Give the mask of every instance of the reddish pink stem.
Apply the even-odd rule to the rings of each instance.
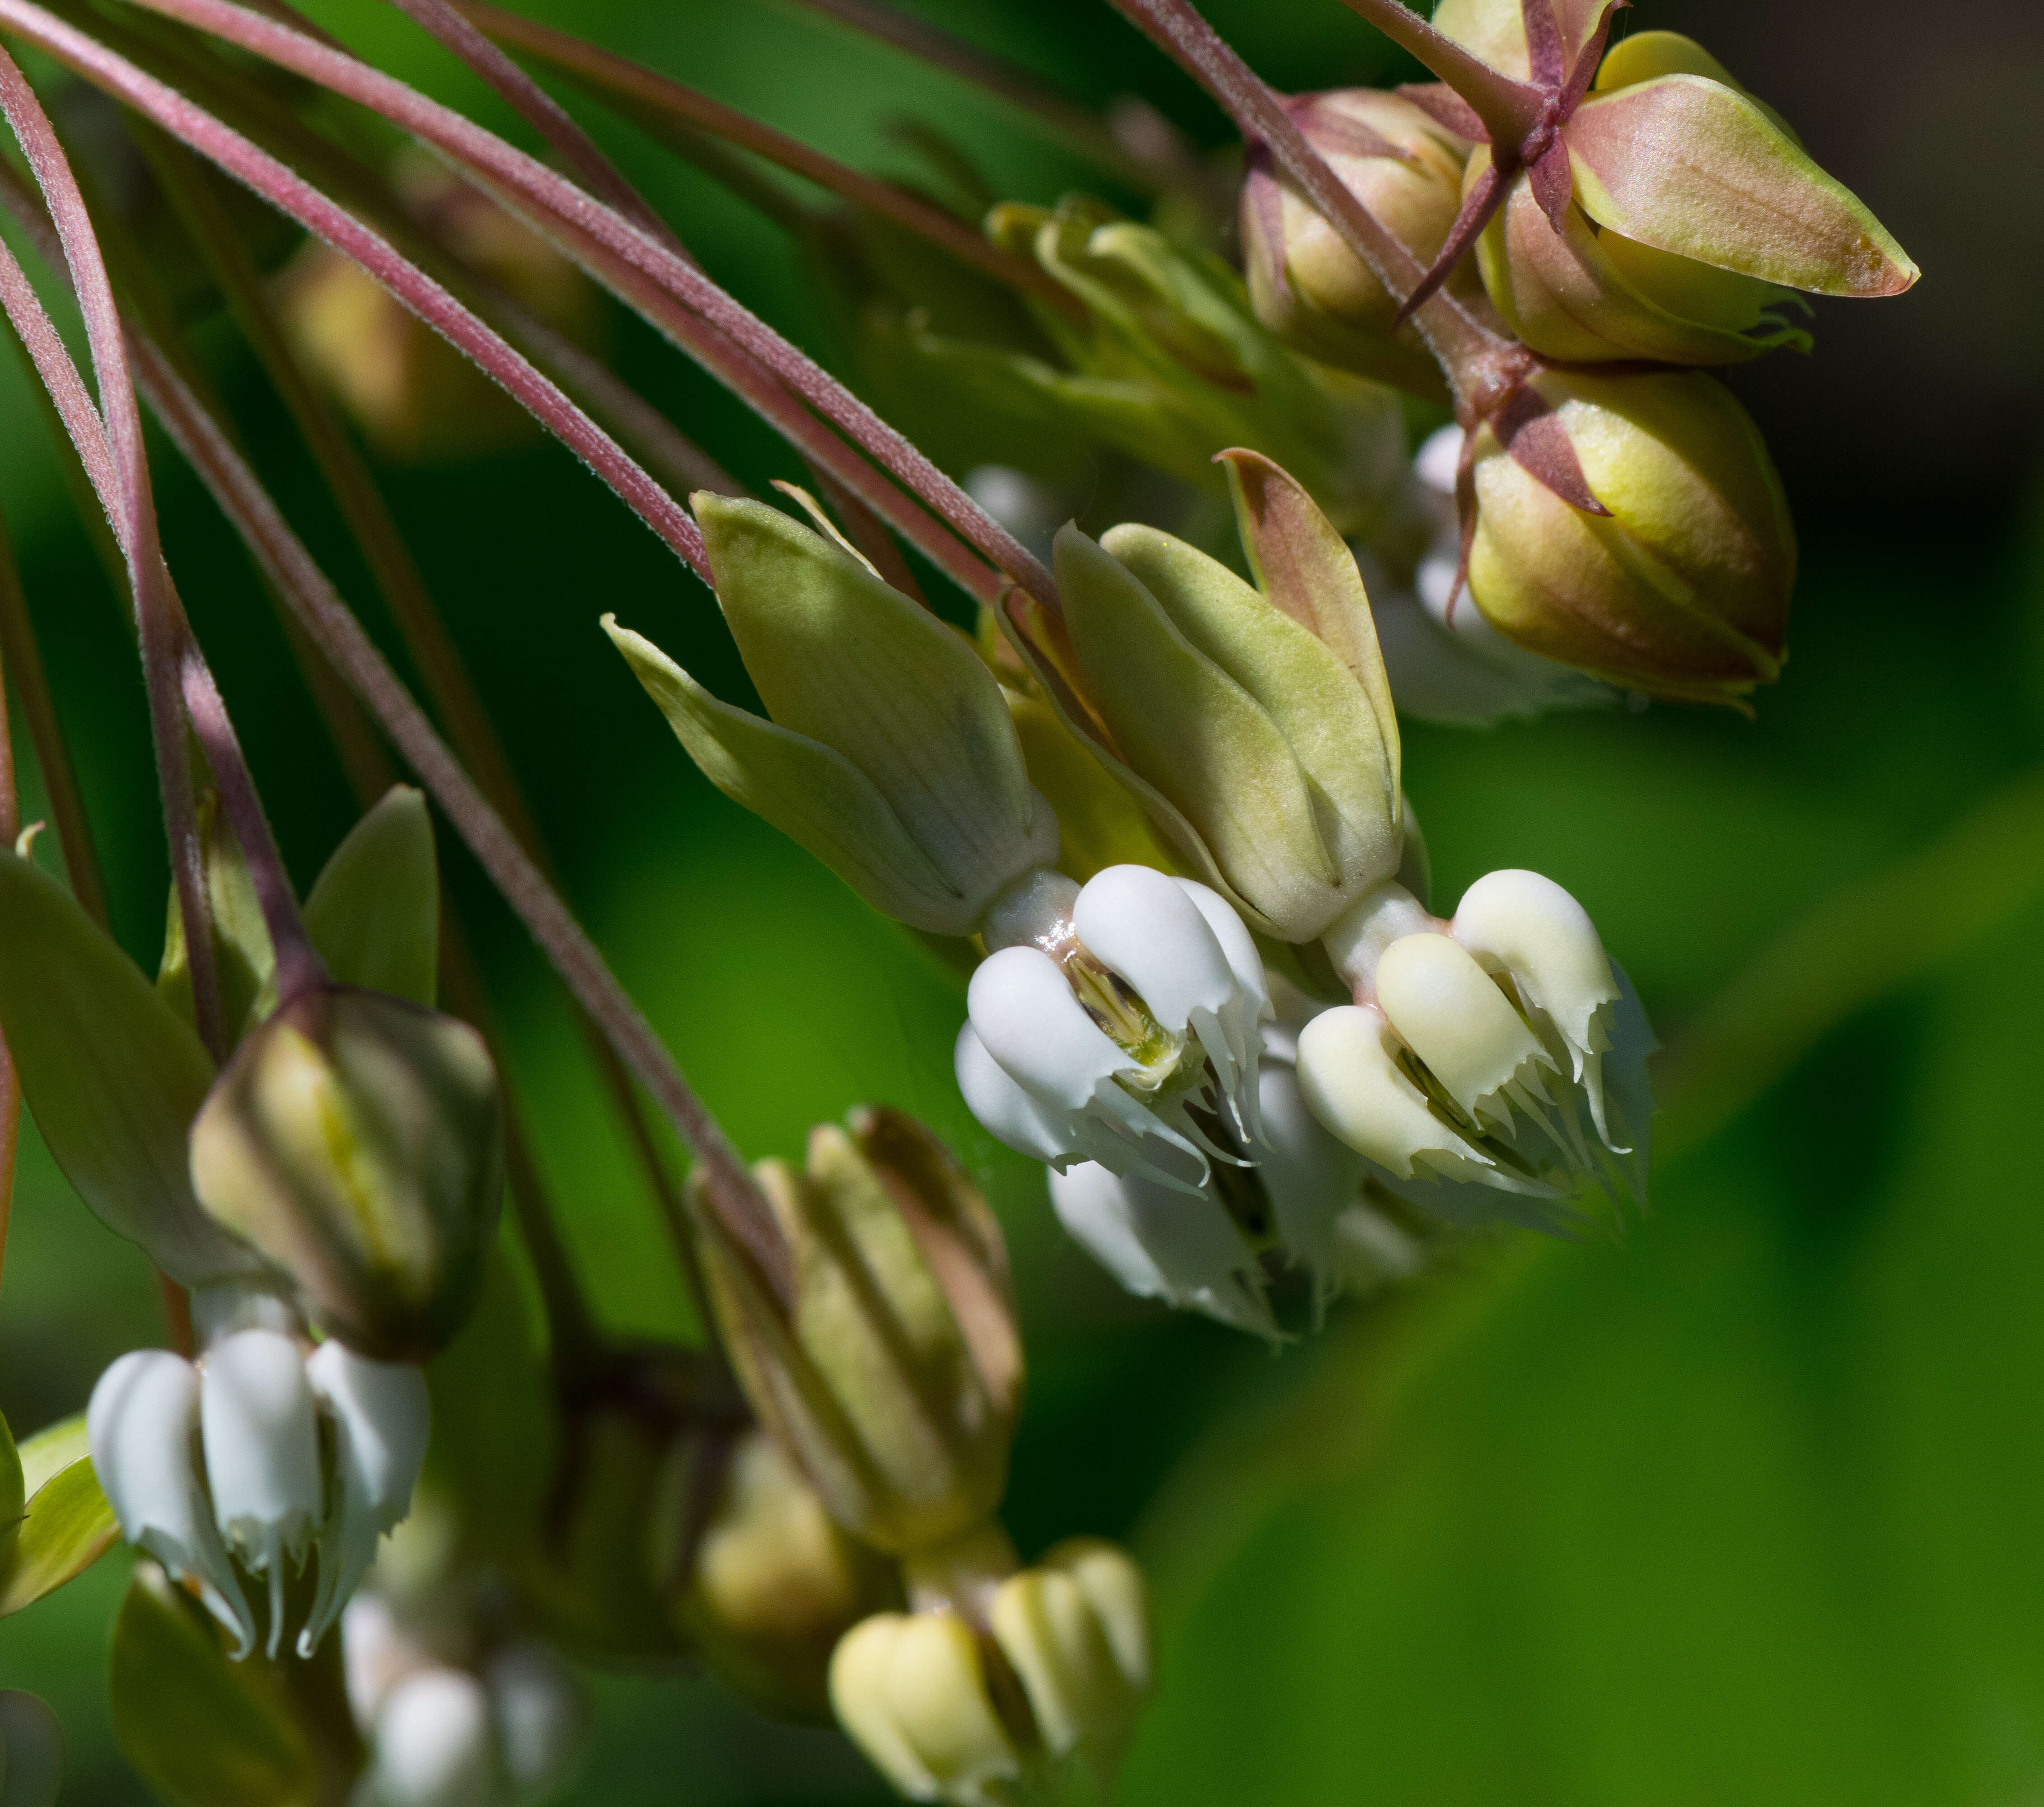
[[[138,3],[251,51],[382,114],[523,201],[540,230],[567,233],[572,249],[597,245],[698,313],[873,456],[989,559],[1047,607],[1058,607],[1055,584],[1042,564],[912,444],[809,359],[671,249],[533,158],[404,84],[308,37],[222,0],[138,0]],[[251,144],[213,120],[209,144],[192,135],[198,110],[28,0],[0,0],[0,19],[97,80],[147,83],[182,110],[175,123],[157,95],[136,103],[249,184],[259,157],[278,175],[297,182]],[[617,290],[615,263],[585,259],[594,275]]]

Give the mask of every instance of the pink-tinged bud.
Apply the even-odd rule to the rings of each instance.
[[[1240,219],[1248,287],[1258,317],[1293,348],[1329,363],[1383,379],[1437,389],[1439,378],[1413,328],[1392,330],[1398,305],[1331,224],[1271,167],[1258,160],[1243,186]],[[1296,122],[1344,184],[1422,260],[1430,264],[1440,251],[1459,209],[1469,144],[1409,102],[1393,93],[1354,88],[1302,97],[1292,103]],[[1467,292],[1474,287],[1474,274],[1466,264],[1450,283]]]
[[[1601,375],[1550,368],[1530,380],[1525,408],[1511,402],[1478,429],[1473,448],[1476,515],[1468,569],[1468,594],[1495,629],[1521,647],[1631,690],[1666,698],[1732,703],[1779,675],[1796,559],[1793,532],[1781,485],[1756,425],[1724,386],[1698,372]],[[1558,425],[1604,516],[1573,506],[1534,471],[1543,462],[1539,443]]]

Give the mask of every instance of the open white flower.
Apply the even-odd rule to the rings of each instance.
[[[196,1365],[166,1350],[133,1351],[111,1364],[95,1387],[86,1418],[94,1467],[126,1537],[198,1590],[202,1601],[236,1640],[236,1660],[256,1648],[259,1627],[241,1577],[263,1577],[268,1595],[267,1652],[274,1658],[282,1644],[287,1580],[316,1555],[320,1572],[314,1607],[296,1643],[299,1655],[309,1655],[367,1568],[378,1535],[404,1517],[423,1457],[428,1415],[424,1379],[417,1369],[369,1362],[332,1342],[308,1357],[297,1337],[261,1324],[217,1335]],[[322,1421],[329,1428],[330,1459],[322,1454]]]
[[[1299,1033],[1299,1075],[1306,1102],[1322,1123],[1381,1170],[1388,1186],[1438,1216],[1466,1225],[1494,1216],[1550,1228],[1566,1217],[1565,1201],[1586,1183],[1644,1199],[1650,1099],[1645,1063],[1655,1044],[1635,993],[1608,959],[1586,912],[1561,887],[1535,873],[1504,870],[1477,881],[1449,921],[1431,918],[1399,886],[1386,886],[1325,937],[1329,952],[1357,1001],[1316,1015]],[[1516,1199],[1484,1209],[1472,1186]]]
[[[1258,1024],[1269,1012],[1268,994],[1252,938],[1228,904],[1208,888],[1135,865],[1106,868],[1082,887],[1045,873],[989,913],[988,938],[996,948],[974,975],[955,1059],[960,1088],[980,1122],[1004,1143],[1061,1170],[1081,1161],[1197,1194],[1216,1159],[1236,1163],[1263,1138],[1258,1086]]]

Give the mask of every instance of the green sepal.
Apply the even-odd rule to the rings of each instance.
[[[61,1171],[107,1228],[141,1246],[171,1278],[189,1287],[263,1274],[261,1262],[205,1215],[193,1194],[187,1168],[186,1132],[214,1078],[212,1065],[193,1030],[60,886],[20,856],[0,851],[0,1019],[38,1128]]]
[[[429,1009],[437,1003],[440,890],[433,828],[424,794],[411,786],[395,786],[358,821],[335,849],[306,898],[302,911],[304,926],[335,982],[399,997]],[[252,1013],[252,1021],[267,1017],[277,1004],[273,976]]]
[[[1055,857],[1041,843],[1055,828],[1032,790],[997,684],[965,637],[886,583],[828,539],[766,504],[701,493],[691,498],[713,569],[719,603],[767,714],[777,726],[839,752],[872,783],[906,833],[975,920],[993,896],[1016,876]]]
[[[254,1003],[271,979],[275,956],[245,859],[221,810],[217,792],[208,787],[199,798],[197,813],[223,1025],[229,1036],[236,1035],[250,1019]],[[169,896],[164,949],[156,983],[159,993],[187,1025],[196,1025],[188,950],[175,886]]]
[[[1300,939],[1303,925],[1331,915],[1340,876],[1323,841],[1308,779],[1280,727],[1266,708],[1193,642],[1133,571],[1070,525],[1058,535],[1055,559],[1067,626],[1087,693],[1126,763],[1164,794],[1195,829],[1233,892],[1248,902],[1260,925],[1287,939]]]
[[[313,1807],[322,1799],[317,1757],[289,1701],[281,1667],[256,1659],[232,1663],[216,1627],[197,1601],[172,1585],[156,1563],[138,1561],[114,1628],[110,1655],[110,1694],[116,1740],[122,1754],[149,1788],[172,1807]]]
[[[11,1546],[0,1552],[0,1618],[21,1610],[83,1573],[119,1540],[119,1524],[96,1479],[87,1447],[86,1418],[82,1413],[48,1428],[20,1445],[19,1467],[26,1498],[25,1511]]]
[[[1917,281],[1919,269],[1865,205],[1804,153],[1757,102],[1722,83],[1697,75],[1673,74],[1589,97],[1564,127],[1579,205],[1596,224],[1658,248],[1792,288],[1839,296],[1877,297],[1900,294]],[[1642,154],[1642,145],[1680,144],[1681,157]]]
[[[651,643],[605,616],[604,628],[701,770],[728,796],[764,819],[824,863],[873,907],[913,927],[952,936],[970,932],[978,919],[962,891],[949,883],[909,836],[874,783],[837,751],[717,699]]]

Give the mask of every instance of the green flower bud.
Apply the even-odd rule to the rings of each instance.
[[[1065,609],[1060,622],[1035,617],[1016,624],[1047,692],[1203,881],[1219,890],[1254,928],[1293,942],[1313,939],[1348,905],[1397,870],[1403,849],[1397,726],[1361,577],[1342,537],[1300,485],[1265,458],[1237,452],[1227,456],[1243,537],[1260,587],[1254,588],[1193,548],[1147,526],[1122,525],[1096,544],[1069,526],[1058,536],[1055,564]]]
[[[447,1344],[465,1321],[478,1295],[499,1210],[504,1173],[502,1104],[494,1067],[480,1036],[467,1025],[389,995],[328,983],[300,994],[245,1039],[212,1088],[191,1126],[191,1184],[207,1213],[293,1278],[306,1313],[326,1332],[373,1360],[423,1361]]]
[[[986,1518],[1002,1494],[1023,1374],[1004,1245],[992,1213],[947,1151],[912,1119],[882,1107],[854,1112],[847,1131],[824,1125],[811,1132],[805,1171],[765,1161],[755,1171],[792,1259],[792,1294],[779,1298],[740,1250],[720,1238],[706,1209],[705,1268],[726,1347],[752,1408],[802,1467],[835,1520],[862,1540],[893,1553],[933,1543]]]
[[[1516,644],[1628,688],[1669,698],[1731,702],[1779,675],[1796,557],[1792,529],[1778,480],[1757,427],[1722,385],[1696,372],[1597,376],[1581,371],[1543,370],[1527,386],[1567,437],[1591,494],[1610,512],[1601,517],[1570,505],[1501,443],[1500,414],[1478,429],[1473,448],[1476,513],[1468,571],[1469,592],[1488,622]]]
[[[1240,228],[1249,290],[1258,320],[1295,349],[1335,366],[1432,394],[1441,392],[1441,378],[1413,327],[1392,331],[1398,305],[1339,233],[1262,155],[1254,157],[1241,195]],[[1290,104],[1295,121],[1339,179],[1424,262],[1431,263],[1440,252],[1460,207],[1469,144],[1397,94],[1354,88],[1297,98]],[[1449,285],[1467,293],[1475,274],[1464,264]]]
[[[999,685],[962,636],[889,586],[856,555],[766,505],[700,493],[692,498],[717,579],[717,597],[770,721],[719,702],[651,644],[605,617],[605,629],[698,765],[718,786],[816,855],[876,908],[915,928],[957,936],[973,933],[989,902],[1016,878],[1057,859],[1057,821],[1030,784]]]
[[[762,1709],[781,1717],[819,1722],[829,1718],[828,1677],[831,1654],[851,1626],[899,1597],[892,1565],[847,1536],[830,1517],[814,1489],[772,1438],[755,1428],[714,1448],[707,1439],[686,1439],[677,1444],[667,1491],[670,1500],[689,1506],[705,1478],[715,1489],[698,1536],[677,1538],[673,1548],[687,1560],[670,1613],[691,1644],[719,1678]]]
[[[1477,260],[1484,285],[1505,324],[1531,349],[1546,357],[1578,363],[1643,359],[1674,363],[1721,365],[1746,361],[1783,345],[1808,351],[1811,336],[1772,309],[1789,291],[1758,279],[1672,255],[1612,231],[1599,231],[1573,200],[1557,232],[1528,183],[1516,182],[1477,242]],[[1490,148],[1478,145],[1469,160],[1470,186],[1490,167]]]

